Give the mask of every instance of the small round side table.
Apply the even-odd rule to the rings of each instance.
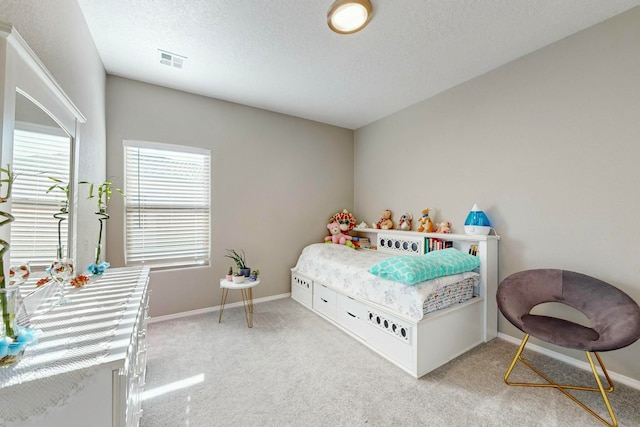
[[[260,283],[260,279],[253,281],[246,280],[241,283],[228,282],[224,277],[220,281],[220,288],[222,289],[221,304],[219,318],[219,323],[221,323],[224,307],[225,306],[229,290],[239,290],[241,291],[247,324],[249,328],[253,328],[253,304],[252,289]]]

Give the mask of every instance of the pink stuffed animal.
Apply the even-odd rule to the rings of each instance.
[[[339,244],[344,245],[348,243],[346,242],[352,240],[352,236],[346,235],[341,232],[340,224],[336,221],[327,225],[328,229],[332,236],[326,236],[325,239],[326,242],[330,241],[335,244]]]

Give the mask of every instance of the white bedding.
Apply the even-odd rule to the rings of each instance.
[[[409,286],[377,277],[368,272],[369,268],[381,260],[396,255],[387,253],[369,250],[355,250],[342,245],[333,244],[317,243],[304,248],[293,271],[306,276],[348,294],[371,301],[418,320],[422,319],[424,302],[432,293],[441,291],[445,286],[454,284],[463,280],[472,279],[477,286],[480,274],[474,272],[470,272],[439,278]]]

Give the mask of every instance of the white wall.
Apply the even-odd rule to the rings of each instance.
[[[119,188],[122,184],[123,170],[122,139],[135,139],[206,148],[212,150],[212,219],[211,250],[212,263],[210,267],[153,272],[150,284],[152,290],[151,315],[157,316],[215,306],[220,303],[219,279],[234,262],[224,257],[225,248],[245,249],[249,267],[261,269],[261,284],[254,291],[254,299],[290,292],[290,268],[294,266],[301,249],[309,243],[322,240],[327,233],[323,226],[331,214],[344,208],[351,209],[353,202],[353,131],[345,129],[121,78],[109,76],[107,80],[107,174]],[[115,197],[110,205],[107,258],[114,266],[123,265],[123,222],[121,198]],[[228,301],[238,301],[241,296],[231,293]]]
[[[638,196],[640,147],[640,7],[551,45],[441,94],[358,130],[355,134],[355,209],[357,216],[372,222],[384,208],[392,209],[396,220],[405,210],[417,214],[426,207],[437,208],[437,220],[451,220],[455,232],[463,233],[463,221],[474,202],[484,209],[500,235],[500,279],[520,270],[535,268],[558,268],[578,271],[612,283],[640,302],[640,265],[637,261],[640,234],[637,230],[637,215],[640,210],[640,200]],[[605,354],[603,358],[609,369],[640,381],[640,346],[638,342],[628,348]],[[499,326],[501,332],[518,337],[523,335],[501,316]],[[584,354],[576,352],[564,352],[583,360]]]
[[[87,119],[86,123],[81,126],[79,132],[79,178],[89,181],[103,182],[105,174],[105,71],[78,4],[75,0],[58,0],[54,2],[37,0],[1,0],[0,5],[0,20],[13,25],[52,74],[70,98]],[[93,214],[94,204],[80,198],[79,203],[78,228],[78,265],[82,268],[91,263],[93,249],[97,241],[98,223]]]

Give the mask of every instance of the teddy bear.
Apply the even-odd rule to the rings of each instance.
[[[376,224],[376,228],[386,230],[393,229],[394,227],[393,221],[391,219],[392,214],[390,210],[386,209],[388,210],[384,210],[381,214],[381,217]]]
[[[448,221],[442,221],[444,222],[437,223],[438,228],[437,228],[436,232],[439,233],[447,234],[451,233],[451,223]]]
[[[350,246],[353,244],[350,242],[352,239],[352,237],[341,232],[340,225],[341,224],[335,221],[327,225],[327,227],[331,235],[325,237],[325,242],[329,243],[330,242],[335,244],[346,245]]]
[[[412,214],[410,213],[404,213],[400,218],[398,226],[398,229],[406,231],[410,231],[412,227]]]
[[[435,231],[435,227],[429,216],[429,213],[430,209],[428,208],[423,210],[422,211],[422,215],[420,219],[419,220],[419,226],[417,230],[419,232],[427,232],[427,233]]]

